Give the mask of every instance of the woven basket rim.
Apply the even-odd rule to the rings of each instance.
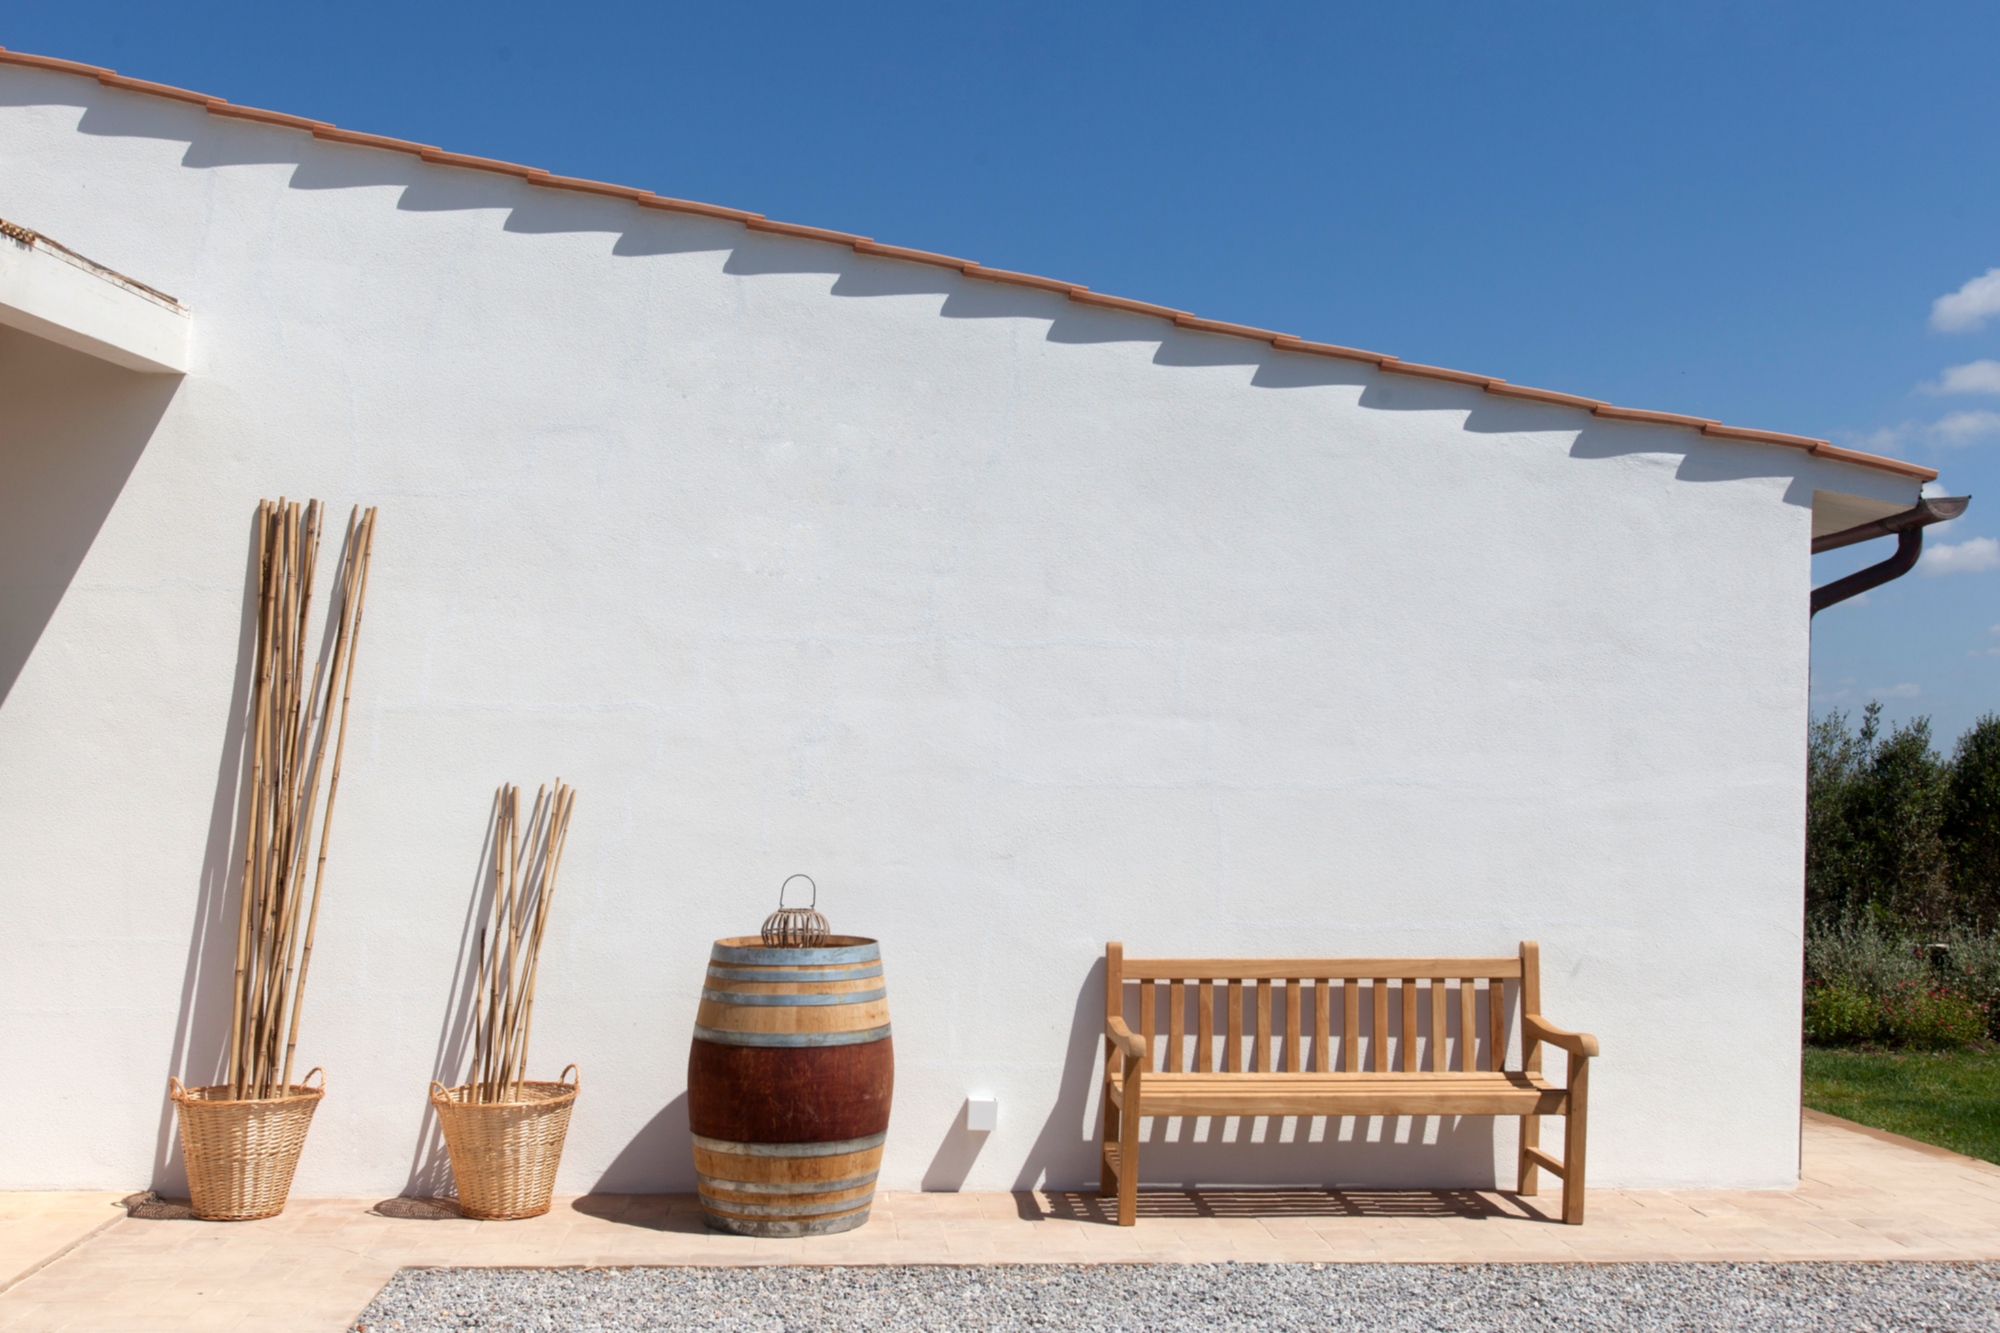
[[[287,1086],[294,1090],[282,1095],[264,1098],[214,1097],[205,1094],[216,1092],[228,1092],[232,1085],[224,1084],[182,1088],[175,1100],[185,1104],[197,1104],[205,1106],[270,1106],[307,1101],[315,1101],[325,1096],[325,1088],[296,1083]]]
[[[434,1088],[430,1095],[430,1101],[436,1105],[448,1105],[458,1109],[493,1110],[516,1109],[526,1107],[546,1108],[566,1100],[573,1100],[579,1089],[578,1084],[541,1080],[523,1080],[519,1086],[523,1088],[560,1090],[547,1095],[531,1099],[493,1102],[473,1102],[469,1097],[461,1098],[452,1094],[469,1093],[473,1085],[469,1083],[457,1085],[440,1092]]]

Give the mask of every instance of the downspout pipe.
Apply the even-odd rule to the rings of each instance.
[[[1915,566],[1922,552],[1924,527],[1957,518],[1965,512],[1971,497],[1957,497],[1927,497],[1912,509],[1814,539],[1811,547],[1814,554],[1893,534],[1898,538],[1897,551],[1889,558],[1811,591],[1811,615],[1902,576]]]

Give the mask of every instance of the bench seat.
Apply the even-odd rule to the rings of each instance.
[[[1383,1074],[1364,1073],[1148,1073],[1142,1081],[1139,1114],[1150,1117],[1185,1116],[1566,1115],[1567,1092],[1538,1075],[1520,1071]],[[1122,1084],[1111,1084],[1112,1105],[1123,1108],[1125,1099]]]

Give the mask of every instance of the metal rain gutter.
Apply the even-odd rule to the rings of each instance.
[[[1811,615],[1902,576],[1915,566],[1922,552],[1924,526],[1955,519],[1964,513],[1972,497],[1924,497],[1913,509],[1813,539],[1811,550],[1815,554],[1894,534],[1899,539],[1896,553],[1887,559],[1811,591]]]

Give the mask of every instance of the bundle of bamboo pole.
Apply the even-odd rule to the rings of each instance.
[[[576,792],[558,779],[553,790],[540,788],[525,828],[522,823],[520,789],[507,784],[498,791],[492,864],[494,877],[491,920],[481,931],[480,962],[475,999],[475,1033],[472,1102],[489,1103],[519,1100],[525,1075],[540,951]]]
[[[376,510],[351,512],[334,605],[329,612],[335,634],[331,648],[313,654],[308,675],[309,624],[324,507],[316,499],[302,506],[282,499],[260,502],[257,521],[259,599],[249,737],[249,815],[235,963],[228,1082],[235,1098],[282,1097],[290,1087],[301,1005],[312,955],[346,728]]]

